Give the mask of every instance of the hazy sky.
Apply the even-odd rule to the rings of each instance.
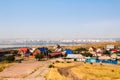
[[[0,0],[0,39],[3,38],[19,38],[46,39],[71,39],[90,38],[120,38],[120,0]]]

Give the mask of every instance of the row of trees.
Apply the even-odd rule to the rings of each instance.
[[[13,55],[9,55],[5,57],[4,60],[8,62],[14,62],[15,60],[15,56]],[[44,55],[42,54],[36,54],[35,57],[37,61],[38,59],[38,61],[42,59],[43,57],[44,59]],[[21,60],[16,60],[19,61]]]

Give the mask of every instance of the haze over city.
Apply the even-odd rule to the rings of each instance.
[[[1,0],[0,3],[0,28],[1,26],[0,33],[0,39],[14,39],[18,38],[18,39],[22,38],[29,39],[46,39],[44,40],[51,39],[55,40],[62,39],[71,39],[90,38],[120,38],[120,23],[119,25],[120,19],[120,0]]]

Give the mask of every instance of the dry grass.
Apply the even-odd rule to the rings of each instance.
[[[14,65],[16,63],[12,63],[2,62],[0,64],[0,72],[1,72],[7,67]],[[8,79],[0,78],[0,80],[6,80]]]
[[[46,77],[46,80],[72,80],[68,78],[66,78],[66,77],[59,74],[57,70],[57,68],[50,68],[49,72]]]
[[[2,72],[5,68],[15,64],[16,63],[11,63],[4,62],[0,63],[0,72]]]
[[[98,43],[90,44],[76,45],[68,46],[63,46],[61,47],[66,48],[74,50],[77,48],[81,48],[81,47],[89,49],[87,48],[89,48],[93,46],[93,47],[98,48],[102,48],[107,46],[105,45],[114,45],[120,47],[120,42],[106,42],[102,43]],[[46,46],[47,48],[52,49],[53,49],[53,46]]]
[[[106,64],[101,65],[97,63],[95,63],[92,65],[89,63],[84,64],[86,63],[80,63],[79,61],[80,66],[77,66],[70,69],[70,72],[74,74],[75,75],[80,79],[85,80],[120,80],[120,65],[116,65]],[[58,68],[51,68],[49,71],[49,72],[46,77],[47,80],[70,80],[70,78],[60,75],[60,74],[57,69]],[[55,63],[54,65],[55,67],[64,68],[76,65],[77,64],[79,63],[73,63],[75,62],[69,63],[65,63],[65,62],[63,63]]]
[[[61,75],[60,74],[57,69],[58,68],[50,68],[49,72],[46,77],[46,80],[71,80],[71,79]],[[62,63],[55,63],[54,66],[56,67],[63,68],[71,66],[72,66],[76,65],[73,63],[69,63],[66,62]]]
[[[55,63],[54,66],[56,67],[63,68],[71,66],[74,66],[76,64],[72,62],[73,63],[69,63],[65,62],[63,63]]]
[[[76,76],[77,74],[77,77],[81,78],[79,79],[88,80],[120,80],[120,66],[116,65],[109,65],[103,64],[105,65],[96,64],[90,65],[92,64],[84,64],[84,65],[73,68],[71,70]]]

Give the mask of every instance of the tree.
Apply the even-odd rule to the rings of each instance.
[[[80,54],[78,53],[82,53],[82,51],[87,51],[87,49],[85,48],[78,48],[74,50],[76,52],[74,53]]]
[[[11,62],[15,61],[15,59],[14,55],[10,55],[6,56],[5,60],[9,62]]]
[[[107,55],[110,55],[110,51],[106,50],[105,51],[104,49],[103,54]]]
[[[37,61],[38,59],[38,61],[42,59],[43,57],[44,59],[44,54],[36,54],[35,57]]]
[[[83,56],[87,57],[91,57],[94,56],[90,53],[86,53],[81,55],[83,55]]]

